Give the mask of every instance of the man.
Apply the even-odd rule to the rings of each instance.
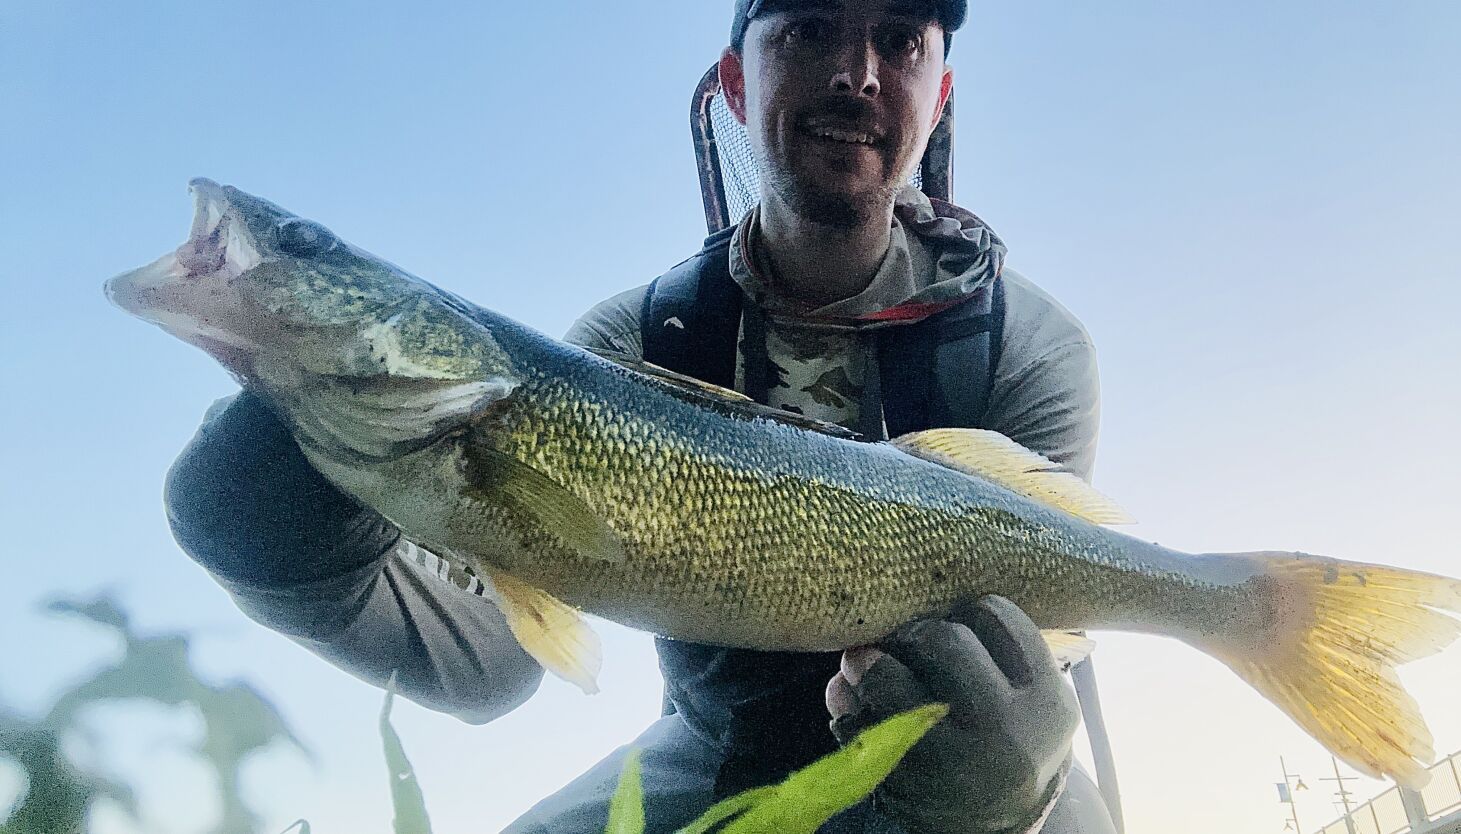
[[[1075,319],[1023,278],[1002,267],[1004,246],[977,217],[904,188],[952,89],[944,52],[967,12],[962,0],[739,0],[719,70],[728,105],[747,130],[764,172],[761,204],[739,226],[657,281],[602,303],[576,324],[567,339],[646,358],[743,391],[760,401],[852,427],[874,437],[937,425],[981,425],[1007,434],[1085,477],[1094,453],[1098,398],[1092,346]],[[1068,764],[1077,708],[1032,623],[1008,601],[990,598],[953,613],[956,622],[913,623],[878,646],[829,655],[763,653],[658,641],[672,711],[630,745],[643,749],[649,831],[661,834],[688,823],[718,798],[779,779],[880,718],[931,700],[950,703],[952,713],[904,761],[873,798],[829,823],[827,831],[923,834],[1111,831],[1108,817],[1089,779]],[[531,696],[543,674],[510,637],[500,613],[433,577],[430,556],[327,483],[306,464],[287,432],[247,391],[211,415],[170,474],[167,504],[182,547],[217,576],[249,615],[378,686],[396,670],[402,692],[427,706],[485,723]],[[509,828],[515,834],[601,832],[622,749]]]

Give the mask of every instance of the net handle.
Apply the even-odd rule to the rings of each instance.
[[[708,234],[715,234],[731,225],[722,172],[719,152],[711,116],[712,101],[721,91],[717,64],[711,65],[698,84],[692,97],[690,117],[692,137]],[[932,132],[920,166],[922,190],[930,197],[951,202],[954,98],[951,94],[938,124]]]

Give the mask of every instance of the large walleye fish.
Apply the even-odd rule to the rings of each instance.
[[[1339,756],[1363,772],[1421,785],[1435,751],[1417,706],[1400,685],[1393,666],[1438,651],[1460,635],[1461,581],[1416,572],[1294,553],[1186,555],[1105,528],[1122,513],[1078,479],[997,434],[948,428],[874,443],[632,360],[577,349],[458,298],[340,240],[326,228],[243,192],[199,178],[192,234],[175,252],[106,284],[112,302],[206,351],[272,404],[311,461],[329,479],[398,525],[411,540],[468,566],[489,582],[518,639],[546,668],[591,689],[599,648],[576,609],[676,639],[768,650],[827,651],[874,642],[913,618],[943,616],[985,593],[1007,596],[1046,629],[1116,629],[1174,636],[1222,660]]]

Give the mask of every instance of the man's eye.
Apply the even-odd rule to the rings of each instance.
[[[824,21],[813,19],[805,19],[791,22],[784,31],[787,42],[792,44],[817,43],[825,39],[827,32],[827,25]]]
[[[879,50],[885,57],[905,57],[913,55],[921,50],[923,41],[922,33],[910,27],[886,27],[878,34]]]

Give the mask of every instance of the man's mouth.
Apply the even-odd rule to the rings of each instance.
[[[883,135],[876,127],[850,124],[844,121],[824,118],[810,117],[798,121],[798,131],[804,135],[823,141],[855,146],[859,145],[875,147],[882,143]]]

